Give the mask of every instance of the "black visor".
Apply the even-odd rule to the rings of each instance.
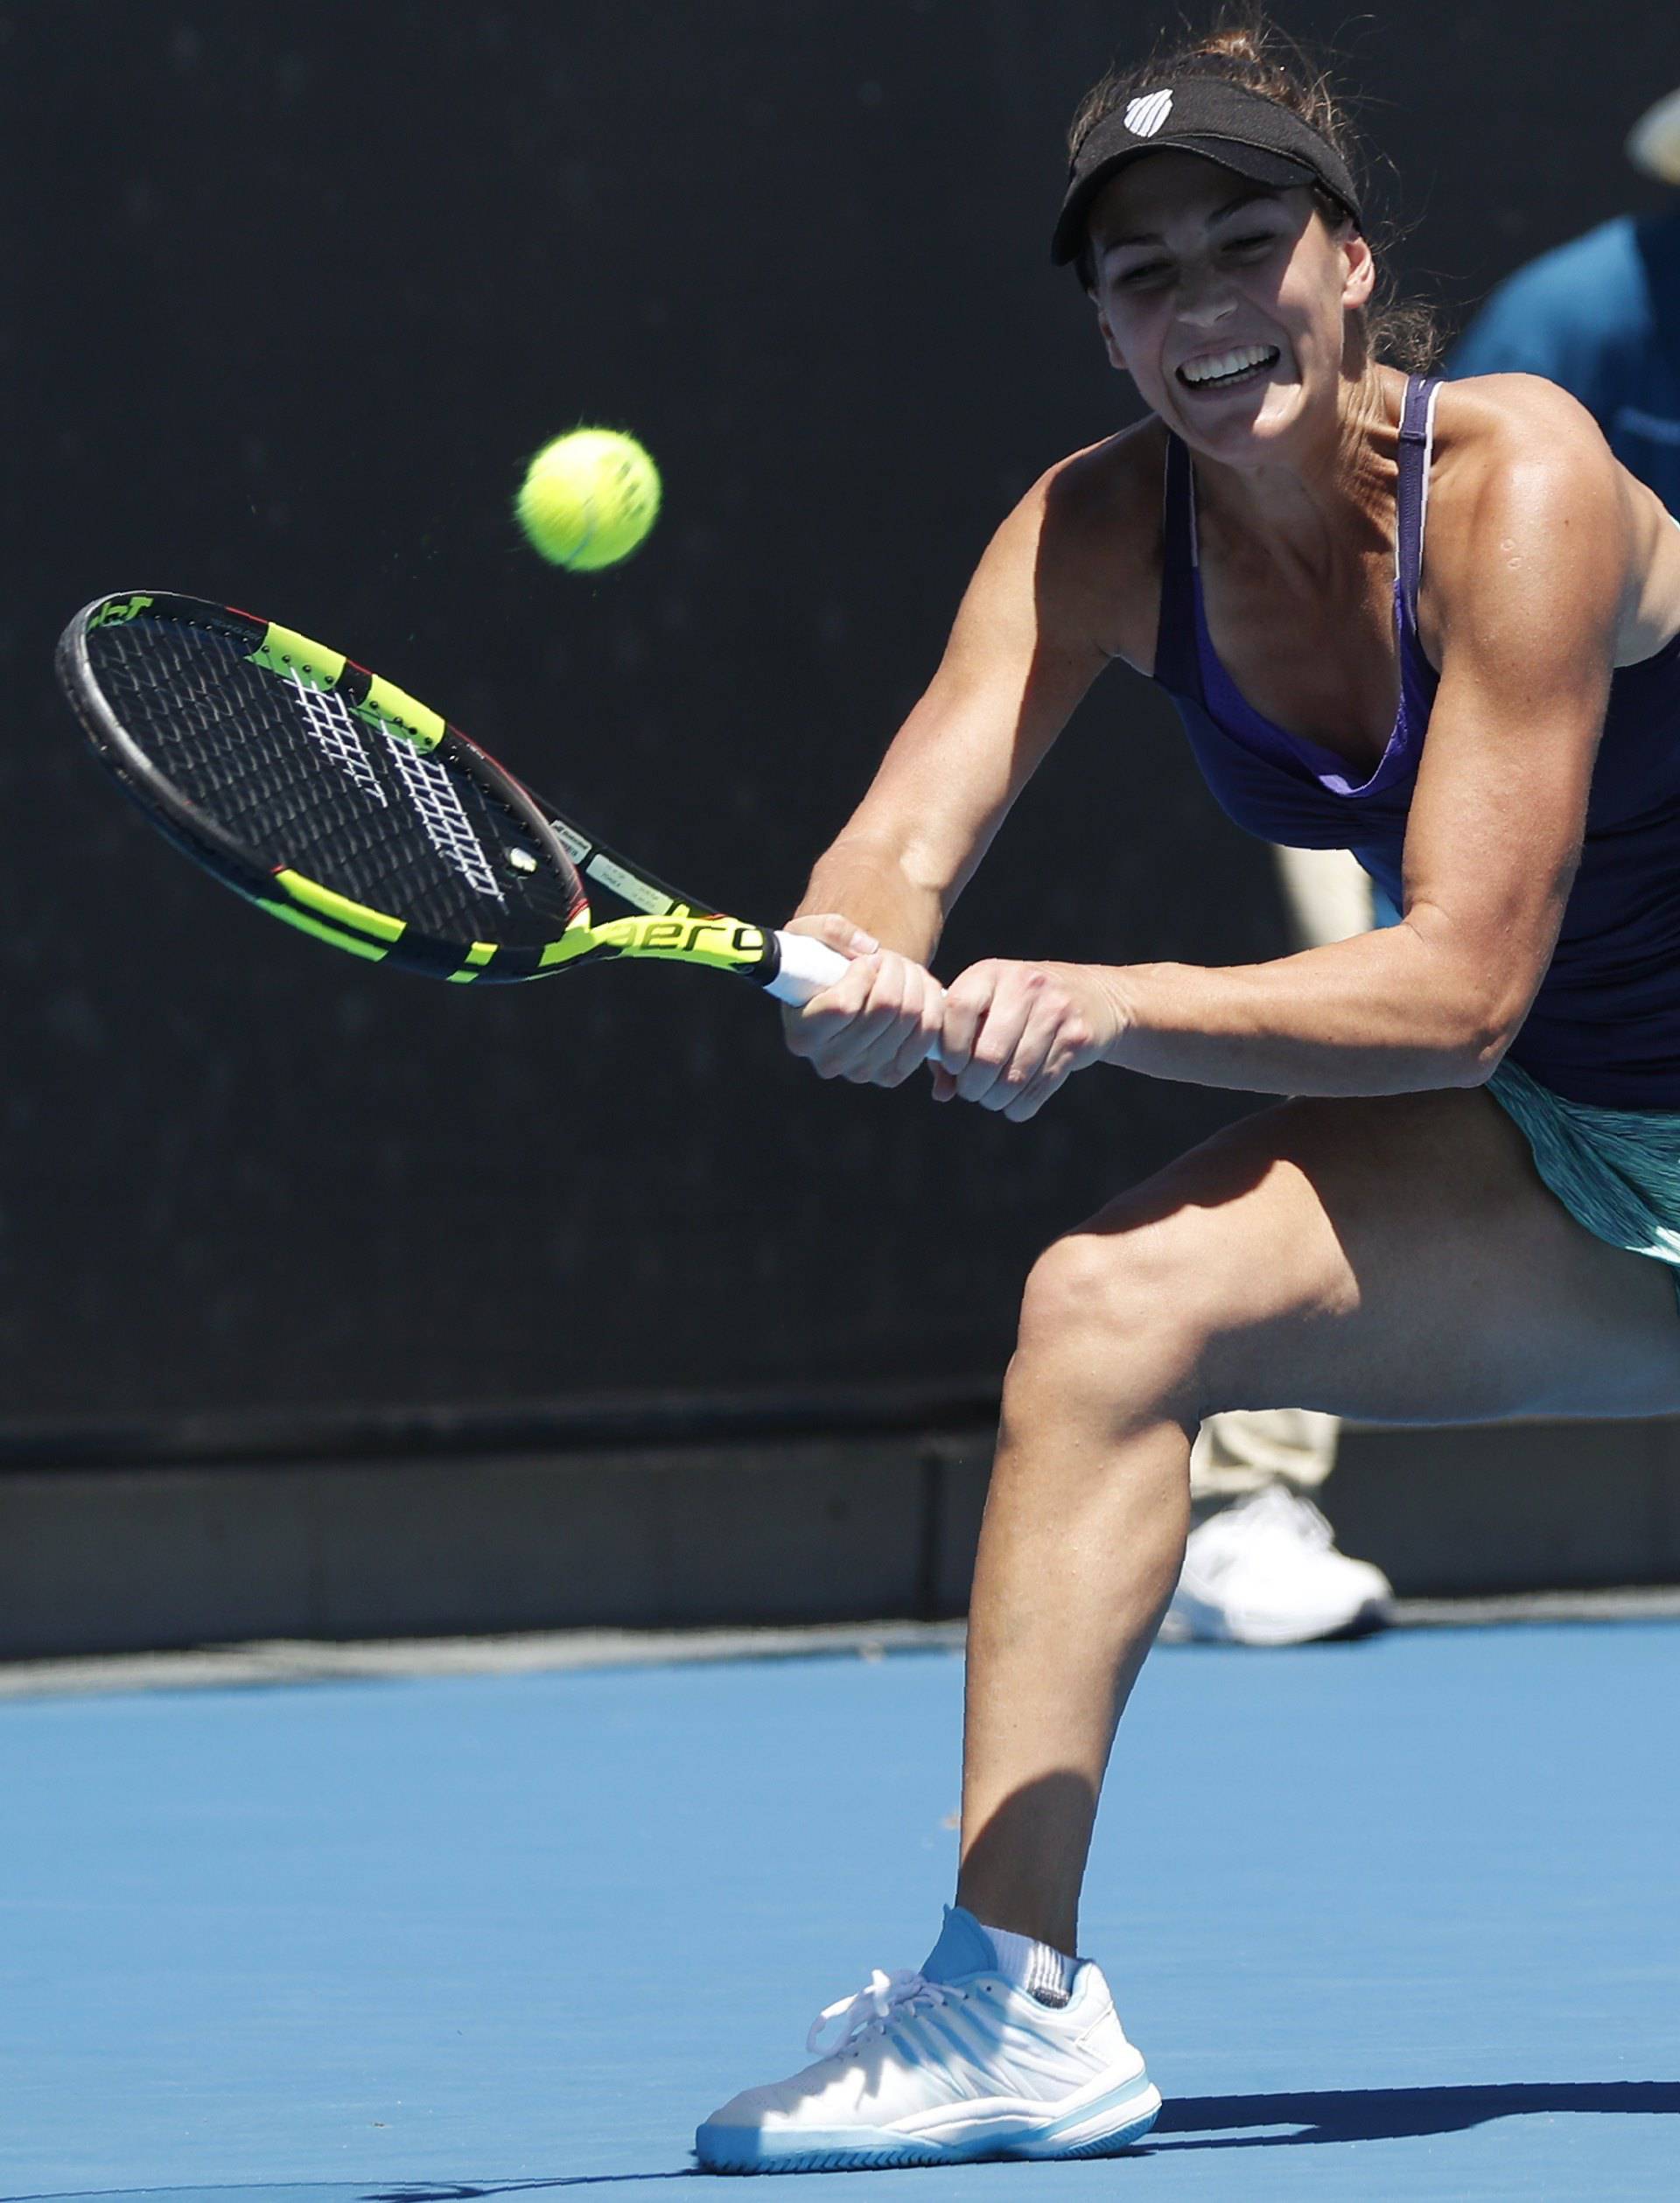
[[[1335,150],[1302,119],[1279,102],[1222,79],[1192,74],[1175,84],[1162,84],[1142,92],[1099,122],[1082,139],[1071,164],[1067,192],[1053,238],[1052,258],[1058,265],[1074,262],[1086,244],[1086,219],[1097,192],[1124,166],[1151,153],[1172,150],[1199,155],[1260,185],[1277,189],[1318,184],[1359,224],[1362,220],[1351,174]]]

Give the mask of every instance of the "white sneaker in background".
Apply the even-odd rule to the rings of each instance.
[[[695,2150],[702,2170],[723,2172],[794,2172],[981,2161],[1110,2155],[1142,2137],[1154,2123],[1162,2102],[1137,2050],[1126,2040],[1102,1972],[1089,1961],[1078,1964],[1066,2004],[1048,2006],[1002,1976],[988,1933],[962,1908],[948,1907],[944,1930],[920,1973],[875,1974],[867,1990],[828,2009],[813,2026],[806,2047],[815,2051],[830,2028],[839,2034],[835,2049],[788,2080],[739,2094],[698,2128]]]
[[[1338,1552],[1330,1526],[1316,1506],[1275,1482],[1211,1515],[1189,1535],[1181,1577],[1160,1632],[1162,1641],[1220,1641],[1259,1646],[1283,1646],[1381,1629],[1392,1619],[1392,1589],[1380,1569]]]

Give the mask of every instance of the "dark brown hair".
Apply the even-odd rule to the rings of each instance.
[[[1326,73],[1300,46],[1257,12],[1226,9],[1205,34],[1162,39],[1146,59],[1123,71],[1110,71],[1082,98],[1068,133],[1070,157],[1092,129],[1140,93],[1171,80],[1194,75],[1215,77],[1265,96],[1287,108],[1328,142],[1346,163],[1364,200],[1360,147],[1346,107],[1333,88]],[[1380,246],[1367,230],[1377,266],[1376,291],[1360,316],[1368,356],[1412,374],[1428,371],[1439,354],[1440,339],[1434,316],[1426,307],[1396,300]],[[1333,231],[1348,220],[1346,211],[1317,185],[1312,194],[1320,216]],[[1082,251],[1074,265],[1088,290],[1093,280],[1088,254]]]

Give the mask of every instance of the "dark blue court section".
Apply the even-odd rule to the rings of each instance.
[[[961,1677],[956,1656],[934,1654],[25,1702],[0,1708],[0,2028],[7,2196],[119,2192],[267,2203],[397,2203],[573,2188],[634,2199],[689,2179],[692,2125],[736,2088],[794,2069],[816,2008],[926,1951],[953,1878]],[[1165,1651],[1152,1661],[1123,1735],[1098,1837],[1084,1932],[1170,2101],[1150,2144],[1119,2162],[850,2175],[869,2194],[1270,2199],[1673,2198],[1680,2186],[1680,1913],[1675,1902],[1680,1628],[1632,1625],[1422,1633],[1281,1654]]]

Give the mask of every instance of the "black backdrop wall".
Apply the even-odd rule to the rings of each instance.
[[[51,681],[52,640],[78,603],[116,586],[172,586],[249,605],[348,648],[429,699],[649,860],[744,909],[780,915],[933,666],[959,591],[994,523],[1046,463],[1129,417],[1073,284],[1046,263],[1065,116],[1088,80],[1157,19],[1085,0],[794,0],[119,5],[64,0],[0,12],[14,275],[4,327],[10,573],[0,619],[10,732],[3,752],[7,1160],[0,1203],[0,1411],[13,1428],[113,1415],[547,1400],[580,1392],[964,1377],[1000,1363],[1026,1263],[1054,1231],[1244,1105],[1243,1099],[1092,1074],[1030,1128],[811,1080],[748,992],[650,969],[482,995],[362,972],[246,912],[155,845],[85,761]],[[1499,7],[1407,0],[1340,34],[1404,238],[1400,269],[1456,311],[1517,260],[1642,197],[1618,154],[1627,122],[1680,73],[1671,11]],[[1121,674],[1095,695],[1010,825],[950,932],[947,968],[984,952],[1238,962],[1280,946],[1269,863],[1213,811],[1154,697]],[[516,542],[507,509],[524,454],[580,418],[634,426],[664,467],[667,514],[640,556],[592,582],[550,573]],[[1340,33],[1340,10],[1281,8],[1297,33]]]

